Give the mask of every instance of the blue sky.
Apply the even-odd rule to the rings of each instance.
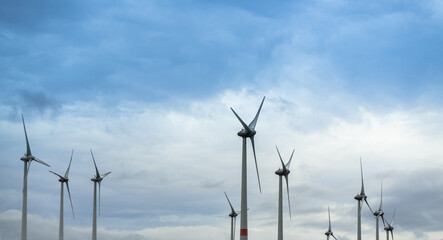
[[[51,164],[53,172],[65,172],[70,152],[74,148],[71,183],[76,219],[65,218],[66,234],[73,239],[90,237],[93,166],[88,152],[92,147],[101,172],[113,171],[103,183],[102,214],[99,219],[99,235],[104,239],[185,239],[202,239],[210,233],[216,239],[229,238],[229,209],[222,193],[226,190],[235,206],[240,204],[240,139],[235,135],[241,127],[228,107],[233,107],[247,122],[252,119],[262,97],[267,96],[257,128],[257,153],[264,194],[259,194],[251,160],[249,164],[250,235],[256,239],[268,239],[276,236],[277,178],[273,172],[280,166],[274,146],[278,145],[285,159],[296,148],[290,179],[292,221],[285,219],[285,236],[292,238],[322,237],[327,227],[327,207],[331,206],[336,236],[341,239],[355,238],[355,195],[359,190],[359,159],[362,155],[369,200],[373,207],[378,205],[380,180],[384,182],[386,194],[385,211],[389,217],[397,207],[397,236],[406,239],[440,239],[442,231],[440,227],[443,195],[438,192],[443,182],[442,121],[443,60],[442,51],[443,4],[438,1],[318,1],[242,1],[107,1],[43,2],[3,1],[0,10],[0,194],[0,239],[18,239],[21,207],[22,163],[19,159],[25,147],[20,115],[24,113],[33,154]],[[29,227],[36,239],[55,239],[57,234],[59,184],[44,166],[32,165],[29,182]],[[365,238],[373,237],[373,219],[367,211],[363,221]]]

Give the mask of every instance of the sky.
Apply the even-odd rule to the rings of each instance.
[[[329,0],[297,1],[153,1],[39,1],[3,0],[0,10],[0,240],[20,239],[23,174],[23,162],[19,160],[26,148],[21,117],[23,113],[33,155],[49,164],[51,168],[33,162],[28,179],[28,240],[57,239],[58,231],[60,184],[50,170],[64,175],[74,148],[69,180],[75,216],[73,220],[65,191],[65,239],[88,239],[91,235],[94,167],[90,153],[92,148],[100,172],[113,172],[103,180],[101,187],[101,212],[98,218],[98,239],[170,240],[228,239],[230,235],[229,206],[224,195],[226,191],[235,209],[240,211],[241,139],[236,133],[243,128],[231,111],[230,106],[248,123],[253,119],[262,99],[266,96],[256,128],[255,142],[262,189],[259,193],[251,146],[248,140],[248,211],[250,239],[263,240],[277,237],[278,177],[273,173],[281,166],[275,147],[279,148],[285,162],[295,148],[289,184],[292,219],[284,200],[284,236],[288,239],[323,239],[328,226],[327,208],[331,209],[332,230],[339,240],[356,239],[357,201],[353,198],[360,190],[360,159],[362,160],[365,188],[369,203],[374,210],[380,205],[380,190],[383,183],[383,207],[386,219],[390,222],[395,208],[394,234],[396,239],[441,240],[443,216],[443,94],[443,3],[437,0],[411,1],[351,1]],[[366,206],[362,208],[362,239],[375,238],[375,220]]]

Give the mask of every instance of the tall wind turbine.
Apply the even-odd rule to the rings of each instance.
[[[21,240],[26,240],[27,238],[27,178],[30,167],[32,161],[35,161],[46,166],[50,167],[48,164],[37,158],[32,155],[30,146],[27,135],[24,119],[23,114],[22,115],[22,122],[23,124],[26,141],[27,150],[23,157],[21,157],[21,159],[24,163],[24,173],[23,188],[22,193],[23,191],[22,213],[21,235]]]
[[[384,214],[384,213],[382,209],[382,182],[381,185],[381,193],[379,209],[377,210],[373,213],[376,219],[376,240],[379,240],[379,217],[383,218],[382,219],[383,224],[385,227]]]
[[[231,213],[229,215],[231,218],[231,240],[234,240],[235,238],[235,232],[236,222],[236,218],[238,214],[234,209],[226,193],[227,192],[224,192],[227,200],[229,204],[231,209]]]
[[[289,160],[287,164],[285,165],[283,161],[277,146],[276,147],[282,166],[282,168],[280,168],[274,173],[279,176],[279,189],[278,210],[278,240],[283,240],[283,214],[282,207],[283,203],[282,198],[282,191],[283,193],[282,186],[282,176],[284,176],[286,181],[287,190],[288,202],[290,218],[291,218],[290,198],[289,197],[288,176],[290,172],[289,168],[291,163],[292,159],[295,149],[293,150]]]
[[[236,134],[242,138],[242,174],[241,197],[241,207],[240,240],[248,240],[248,232],[247,209],[247,161],[246,152],[247,154],[246,145],[246,138],[250,138],[252,146],[254,157],[256,169],[260,192],[261,192],[261,188],[259,175],[257,163],[255,150],[254,137],[256,133],[255,128],[265,97],[264,97],[262,101],[255,117],[252,122],[248,125],[241,119],[235,111],[231,108],[232,111],[243,126],[243,129]]]
[[[373,212],[367,201],[367,196],[365,195],[363,178],[362,163],[361,159],[360,157],[361,175],[361,192],[354,197],[354,199],[358,201],[358,213],[357,232],[357,240],[361,240],[361,210],[364,204],[363,201],[364,201],[369,208],[372,214],[372,212]]]
[[[329,223],[328,230],[329,231],[325,232],[326,237],[327,235],[327,240],[329,240],[330,236],[331,236],[336,240],[338,239],[334,236],[332,231],[331,228],[330,212],[329,206],[328,208],[328,215]]]
[[[52,171],[48,171],[54,174],[60,178],[58,181],[61,183],[61,187],[60,204],[60,211],[59,230],[59,240],[63,240],[64,235],[63,222],[64,218],[63,213],[63,195],[64,191],[63,184],[66,183],[66,185],[68,193],[72,211],[73,217],[74,219],[74,213],[71,196],[70,193],[68,181],[69,181],[68,175],[69,177],[69,172],[72,160],[73,153],[73,149],[71,155],[71,156],[68,168],[67,169],[64,176],[62,176]]]
[[[389,232],[391,233],[392,239],[393,240],[394,240],[393,232],[394,228],[393,226],[395,215],[396,208],[395,210],[394,208],[394,213],[392,218],[391,223],[389,223],[386,221],[387,226],[383,228],[386,232],[387,236],[387,240],[389,240]]]
[[[91,155],[93,160],[96,172],[96,175],[90,180],[94,182],[94,188],[93,217],[92,237],[92,240],[96,240],[97,238],[97,215],[96,217],[97,211],[97,184],[98,182],[99,190],[99,215],[100,213],[100,190],[101,182],[105,176],[106,178],[106,176],[112,172],[108,172],[102,175],[100,175],[91,149]]]

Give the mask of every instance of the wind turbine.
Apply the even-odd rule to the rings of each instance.
[[[288,176],[290,172],[289,168],[290,166],[295,149],[293,150],[290,158],[287,164],[285,165],[283,161],[277,146],[276,147],[282,166],[282,168],[280,168],[274,173],[279,176],[279,190],[278,211],[278,240],[283,240],[283,214],[282,207],[283,203],[282,198],[282,191],[283,193],[282,186],[282,176],[284,176],[286,181],[287,190],[288,202],[290,218],[291,218],[290,198],[289,197]]]
[[[393,232],[394,228],[393,226],[395,215],[396,208],[395,210],[394,208],[394,213],[392,218],[391,223],[388,223],[386,220],[386,224],[389,226],[384,227],[384,229],[386,232],[387,236],[387,240],[389,240],[389,232],[391,233],[392,239],[393,240],[394,240]]]
[[[27,238],[27,178],[30,167],[32,161],[35,161],[46,166],[50,167],[48,164],[37,158],[32,155],[30,146],[27,135],[24,119],[23,114],[22,115],[22,122],[23,124],[26,141],[27,150],[23,157],[21,157],[21,159],[24,163],[24,174],[23,187],[22,194],[23,192],[22,211],[22,215],[21,234],[21,238],[22,240],[26,240]]]
[[[362,185],[361,186],[361,192],[354,197],[354,199],[358,201],[358,214],[357,233],[357,240],[361,240],[361,210],[364,204],[363,205],[363,200],[369,208],[372,214],[373,212],[367,201],[367,196],[365,195],[363,178],[362,163],[361,159],[360,157],[361,175],[361,181]]]
[[[338,239],[334,236],[332,231],[331,228],[330,212],[329,206],[328,208],[328,215],[329,223],[328,230],[329,231],[325,232],[326,237],[327,235],[327,240],[329,240],[330,236],[331,236],[336,240]]]
[[[373,215],[375,216],[376,220],[376,240],[379,240],[379,217],[383,218],[382,219],[383,224],[385,227],[384,214],[384,213],[382,209],[382,182],[381,184],[381,193],[379,209],[374,212]]]
[[[59,240],[63,240],[64,233],[63,228],[63,222],[64,218],[63,213],[63,192],[64,194],[63,184],[66,183],[66,185],[70,201],[73,217],[74,219],[74,213],[71,196],[70,193],[68,181],[69,181],[68,175],[69,177],[69,172],[72,160],[73,153],[73,149],[71,155],[71,156],[68,168],[67,169],[64,176],[62,176],[52,171],[48,171],[54,174],[60,178],[59,181],[61,184],[60,206],[59,235]]]
[[[231,218],[231,240],[234,240],[235,238],[235,230],[236,222],[236,218],[238,214],[234,209],[226,193],[227,192],[224,192],[227,200],[229,204],[231,209],[231,213],[229,215]]]
[[[97,215],[96,217],[97,211],[97,205],[96,207],[97,201],[97,184],[98,182],[99,190],[99,215],[100,213],[100,190],[101,182],[103,179],[105,177],[111,173],[112,172],[108,172],[102,175],[100,175],[95,161],[94,156],[91,149],[90,151],[91,153],[95,168],[96,172],[96,175],[90,180],[94,182],[94,188],[93,217],[92,237],[92,240],[96,240],[97,238]]]
[[[243,126],[243,129],[236,134],[242,138],[242,174],[241,197],[241,211],[240,236],[240,240],[248,240],[248,232],[247,209],[247,175],[246,138],[250,138],[252,146],[254,157],[256,169],[260,192],[261,192],[261,188],[259,175],[256,157],[255,148],[254,137],[256,133],[255,128],[265,97],[264,97],[262,101],[255,117],[252,122],[248,125],[241,119],[235,111],[231,108],[232,111]]]

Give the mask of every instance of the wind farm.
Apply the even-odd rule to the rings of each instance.
[[[58,239],[137,240],[278,239],[381,240],[386,238],[408,240],[440,240],[443,235],[443,193],[443,136],[443,74],[441,49],[443,22],[442,5],[437,1],[278,1],[274,2],[258,1],[44,1],[38,2],[2,1],[0,15],[0,240],[45,240]]]

